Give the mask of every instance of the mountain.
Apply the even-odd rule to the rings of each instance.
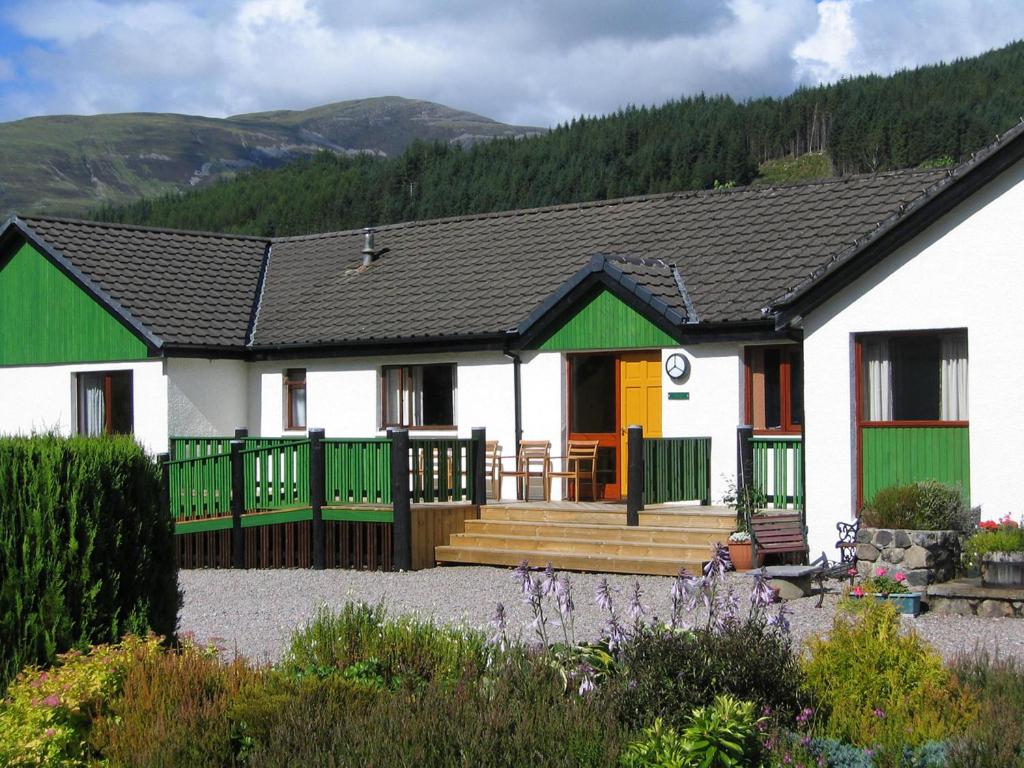
[[[414,142],[401,154],[386,158],[321,153],[274,170],[256,171],[188,193],[141,200],[127,206],[108,206],[91,213],[97,219],[150,225],[268,235],[304,234],[413,220],[735,184],[778,183],[918,166],[941,167],[961,161],[1015,124],[1024,110],[1024,41],[972,58],[880,76],[857,77],[815,88],[803,88],[783,98],[763,98],[738,103],[727,97],[695,96],[651,108],[634,106],[600,118],[579,118],[541,135],[520,140],[500,139],[468,146]]]
[[[323,150],[343,156],[365,153],[377,156],[397,156],[415,140],[468,145],[497,137],[513,137],[543,133],[543,129],[503,124],[485,117],[430,102],[393,97],[384,97],[335,103],[300,111],[287,110],[239,115],[222,119],[183,115],[151,113],[36,117],[0,124],[0,217],[15,210],[21,213],[80,214],[101,204],[118,204],[204,186],[244,170],[273,168]]]

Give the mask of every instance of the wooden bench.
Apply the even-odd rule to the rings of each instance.
[[[755,563],[761,562],[763,556],[771,554],[785,555],[798,554],[803,561],[808,551],[805,529],[799,512],[795,513],[768,513],[752,516],[750,526],[754,550]]]

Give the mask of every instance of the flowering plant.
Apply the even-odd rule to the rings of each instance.
[[[978,523],[978,529],[968,540],[965,545],[963,554],[965,563],[968,567],[973,567],[978,565],[982,556],[994,552],[1024,552],[1024,530],[1021,526],[1021,522],[1016,521],[1007,514],[998,520],[988,520]]]
[[[743,530],[737,530],[730,534],[728,540],[731,543],[749,543],[751,540],[751,535],[749,531]]]
[[[902,571],[888,577],[886,568],[877,566],[873,576],[864,578],[852,588],[851,594],[857,597],[862,597],[867,594],[880,594],[884,595],[909,593],[910,591],[906,584],[906,576]]]

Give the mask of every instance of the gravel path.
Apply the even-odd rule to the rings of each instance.
[[[178,630],[193,633],[201,642],[210,642],[259,662],[277,661],[292,631],[304,625],[321,605],[337,609],[348,601],[384,602],[391,614],[412,614],[446,623],[461,624],[485,629],[498,601],[505,603],[512,628],[524,627],[533,618],[527,606],[523,605],[509,569],[474,566],[436,568],[410,573],[392,573],[332,570],[183,570],[178,577],[185,596]],[[1024,620],[933,615],[925,614],[915,619],[904,618],[905,625],[914,627],[947,657],[981,647],[991,651],[1024,659]],[[602,575],[569,574],[574,584],[576,636],[581,639],[597,637],[606,617],[594,603],[594,590]],[[821,610],[815,608],[816,596],[788,602],[793,634],[798,640],[828,631],[837,597],[830,594]],[[663,577],[639,577],[644,601],[652,615],[669,616],[671,579]],[[623,614],[634,577],[609,575],[609,583],[621,590],[617,605]],[[728,574],[745,603],[750,576]]]

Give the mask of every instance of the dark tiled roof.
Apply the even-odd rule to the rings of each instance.
[[[498,334],[516,327],[597,253],[659,260],[677,268],[701,324],[761,321],[761,309],[947,175],[945,169],[847,177],[798,185],[670,194],[378,227],[375,248],[387,249],[368,269],[360,270],[362,232],[348,231],[274,241],[254,337],[254,345],[301,345]],[[646,271],[641,263],[626,268],[654,293],[682,302],[660,267]]]
[[[225,235],[179,232],[49,218],[25,218],[21,221],[166,344],[244,347],[266,244],[265,240]]]

